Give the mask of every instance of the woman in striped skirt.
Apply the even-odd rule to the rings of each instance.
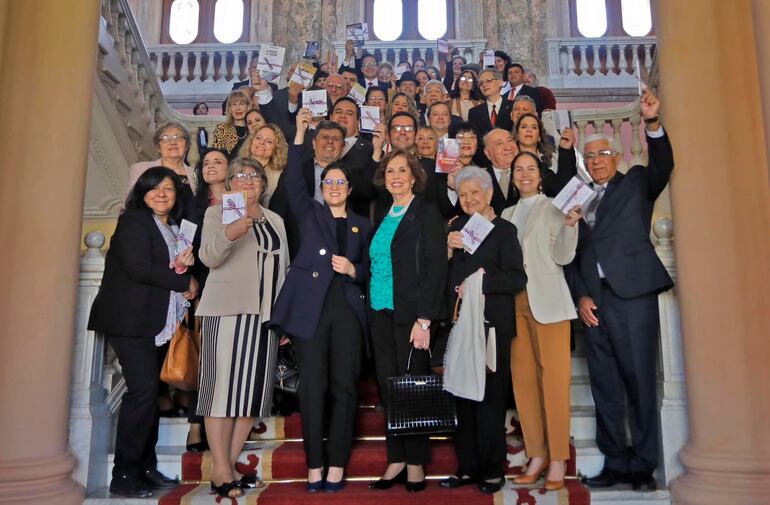
[[[201,364],[199,384],[198,415],[205,416],[205,425],[213,460],[212,489],[223,497],[241,497],[244,488],[261,486],[261,482],[254,476],[244,476],[237,473],[235,464],[256,418],[270,415],[272,382],[278,344],[276,334],[267,328],[273,303],[284,280],[289,260],[284,224],[280,216],[259,205],[267,182],[263,167],[254,159],[242,158],[232,162],[228,169],[226,187],[228,191],[242,192],[246,198],[246,208],[235,212],[244,214],[227,225],[223,225],[223,208],[222,204],[209,207],[205,213],[199,257],[210,270],[197,312],[201,318]],[[228,203],[226,193],[222,201]]]

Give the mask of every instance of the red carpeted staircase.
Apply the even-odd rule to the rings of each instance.
[[[238,500],[218,498],[210,492],[211,459],[208,453],[185,453],[182,457],[182,480],[186,483],[159,499],[159,505],[193,505],[218,503],[271,505],[330,504],[353,505],[363,504],[434,505],[453,503],[468,505],[496,504],[559,505],[588,505],[590,501],[589,491],[574,479],[568,479],[565,489],[548,493],[539,486],[515,488],[509,480],[503,489],[494,495],[483,495],[473,485],[451,491],[440,488],[436,479],[429,480],[427,490],[412,495],[398,485],[387,491],[373,491],[368,489],[368,483],[378,478],[386,466],[383,411],[372,407],[378,403],[377,387],[373,380],[364,379],[361,384],[359,398],[361,406],[358,412],[356,440],[346,474],[349,480],[345,488],[337,493],[308,493],[305,489],[306,470],[299,414],[262,420],[256,426],[240,458],[239,471],[246,474],[257,474],[268,483],[267,487],[249,491]],[[457,466],[452,440],[445,437],[436,437],[433,441],[432,463],[425,469],[429,477],[439,477],[453,474]],[[507,476],[518,475],[526,460],[515,416],[509,415],[508,458]],[[568,470],[568,475],[575,476],[575,451],[572,447]]]

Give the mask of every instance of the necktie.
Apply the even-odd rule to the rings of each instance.
[[[495,127],[497,117],[496,108],[496,104],[493,104],[492,111],[490,117],[490,122],[492,127]]]
[[[509,101],[513,101],[515,98],[515,89],[511,89],[508,99]]]
[[[372,80],[371,82],[370,80],[367,84],[367,88],[371,87],[373,84]]]
[[[594,227],[596,220],[596,216],[597,210],[606,188],[600,185],[596,185],[594,189],[596,193],[596,195],[593,199],[588,205],[585,211],[585,220],[588,225],[592,228]]]
[[[499,185],[505,199],[507,200],[509,192],[510,182],[510,169],[503,169],[501,175],[499,182]]]

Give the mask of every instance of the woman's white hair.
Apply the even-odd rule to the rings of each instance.
[[[477,181],[483,190],[485,191],[493,189],[492,181],[491,177],[487,171],[475,165],[469,165],[462,169],[455,177],[455,187],[459,189],[460,185],[465,182],[473,181]]]

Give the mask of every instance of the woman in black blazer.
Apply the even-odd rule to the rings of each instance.
[[[340,163],[331,163],[321,173],[321,188],[325,203],[321,204],[314,200],[301,173],[304,137],[311,120],[309,109],[301,109],[297,115],[297,131],[293,145],[289,147],[288,164],[282,176],[290,209],[300,231],[299,249],[272,311],[271,324],[279,327],[282,332],[293,337],[298,357],[300,373],[298,395],[308,476],[307,491],[338,491],[344,484],[343,473],[351,452],[362,346],[368,332],[364,292],[369,266],[367,249],[370,227],[368,219],[350,212],[347,203],[351,191],[349,171]],[[326,392],[332,398],[327,447],[328,472],[324,480],[323,434]]]
[[[370,291],[370,304],[372,311],[372,339],[378,382],[383,395],[386,390],[388,377],[404,375],[407,370],[407,362],[411,353],[411,374],[424,374],[429,372],[430,323],[441,319],[443,293],[446,277],[447,261],[443,220],[435,207],[416,195],[425,188],[426,175],[418,159],[410,153],[396,149],[384,157],[375,175],[374,183],[385,187],[393,199],[393,204],[384,216],[380,216],[369,250],[371,262]],[[388,466],[381,479],[369,485],[373,489],[388,489],[396,482],[406,482],[407,490],[414,492],[423,490],[425,486],[423,465],[430,462],[430,450],[427,436],[387,436]],[[386,413],[390,407],[385,400]]]
[[[155,450],[158,434],[158,394],[160,370],[169,341],[189,306],[188,301],[197,295],[197,282],[186,271],[194,262],[191,247],[176,255],[177,224],[182,212],[181,201],[177,199],[182,183],[171,169],[155,166],[144,172],[133,187],[111,240],[100,290],[93,303],[88,328],[105,334],[120,362],[127,389],[122,401],[117,428],[113,476],[110,486],[110,493],[133,497],[148,497],[155,489],[168,489],[177,485],[177,481],[167,478],[157,471]]]
[[[452,308],[458,296],[462,297],[465,278],[483,269],[482,291],[485,299],[484,316],[496,333],[496,364],[494,372],[486,374],[484,396],[481,402],[457,397],[458,428],[454,438],[459,465],[456,475],[441,482],[441,487],[454,488],[476,482],[482,492],[493,493],[499,490],[504,482],[503,465],[506,453],[505,426],[506,402],[510,385],[510,343],[516,333],[514,306],[515,295],[524,289],[527,278],[524,270],[521,250],[514,225],[496,215],[490,204],[493,192],[492,179],[486,170],[470,165],[457,175],[456,182],[460,204],[465,214],[451,223],[447,241],[450,255],[448,293]],[[478,213],[490,221],[494,226],[472,255],[463,248],[463,228],[474,213]]]

